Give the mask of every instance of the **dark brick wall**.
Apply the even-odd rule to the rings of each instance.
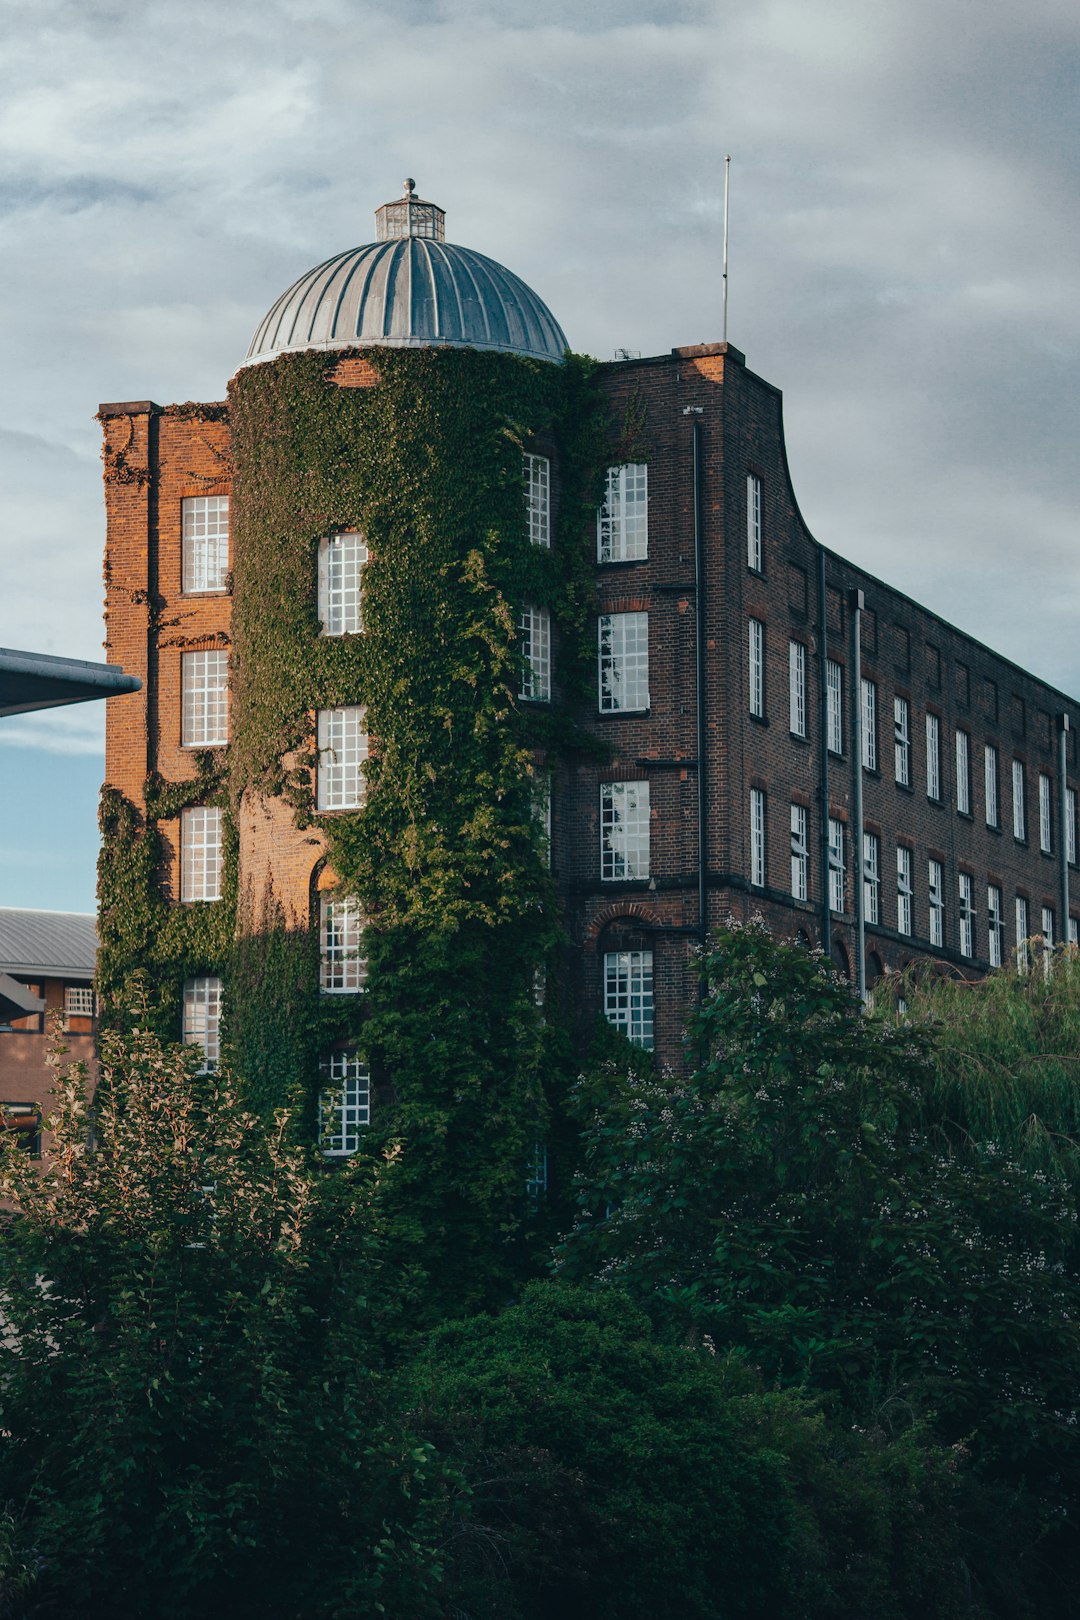
[[[718,345],[604,367],[604,384],[612,403],[613,459],[628,409],[643,423],[633,458],[649,462],[649,560],[596,569],[600,612],[645,608],[650,614],[650,712],[643,717],[586,717],[591,729],[613,750],[610,764],[582,766],[561,782],[554,864],[564,887],[582,1005],[596,1009],[605,932],[622,916],[655,951],[657,1049],[666,1061],[678,1062],[682,1021],[693,978],[689,960],[699,926],[693,557],[692,430],[700,423],[706,631],[708,922],[760,914],[778,934],[822,942],[822,789],[819,573],[821,550],[802,521],[787,471],[780,392],[747,370],[738,351]],[[1051,906],[1062,938],[1057,717],[1069,714],[1067,783],[1077,787],[1076,736],[1080,707],[848,562],[825,551],[828,655],[844,668],[844,755],[829,758],[829,814],[847,824],[847,903],[854,908],[856,871],[850,592],[864,592],[861,675],[877,683],[877,771],[863,771],[863,825],[880,839],[881,921],[865,928],[869,978],[927,955],[965,974],[988,969],[987,883],[1002,887],[1006,954],[1015,947],[1014,900],[1018,892],[1029,899],[1031,932],[1039,931],[1042,906]],[[600,780],[646,777],[652,785],[652,882],[608,885],[599,881],[598,793]],[[790,807],[793,801],[809,808],[810,900],[798,904],[790,896]],[[807,741],[789,733],[788,640],[807,646]],[[765,625],[765,717],[755,720],[749,712],[747,622],[752,615]],[[749,800],[751,786],[766,793],[767,872],[765,888],[750,887]],[[913,850],[914,932],[910,939],[896,933],[896,851],[898,840]],[[945,948],[930,948],[926,864],[933,855],[945,868]],[[760,573],[747,567],[746,473],[762,479],[763,555]],[[897,786],[894,773],[893,697],[898,693],[910,704],[911,788]],[[941,717],[942,799],[931,803],[926,792],[925,716],[928,709]],[[960,956],[957,877],[962,869],[974,878],[975,955]],[[955,808],[955,730],[970,736],[971,815]],[[1027,782],[1027,842],[1012,837],[1012,759],[1024,762]],[[986,742],[998,748],[999,828],[986,826],[983,757]],[[1037,773],[1053,779],[1053,854],[1039,851]],[[853,967],[855,920],[852,911],[831,921],[834,954]],[[1070,876],[1072,916],[1080,912],[1076,868]]]
[[[684,1011],[695,990],[693,955],[702,931],[698,898],[697,601],[694,579],[693,438],[699,432],[705,628],[707,923],[760,914],[778,934],[822,942],[822,908],[819,548],[802,521],[788,475],[779,391],[752,373],[731,346],[710,345],[602,367],[602,385],[610,399],[612,461],[645,460],[649,469],[649,553],[645,560],[596,567],[599,612],[648,611],[650,630],[650,710],[640,715],[600,715],[594,702],[581,718],[611,757],[558,768],[553,785],[553,864],[565,908],[571,1005],[583,1039],[600,1006],[600,959],[609,940],[655,952],[657,1049],[665,1061],[678,1063]],[[878,771],[863,773],[865,826],[881,839],[881,923],[866,926],[872,973],[930,955],[962,973],[987,969],[987,882],[1003,888],[1006,953],[1014,947],[1014,898],[1028,897],[1032,932],[1049,904],[1061,935],[1057,722],[1070,715],[1068,785],[1077,786],[1076,736],[1080,707],[833,553],[825,552],[828,652],[845,670],[845,755],[829,759],[830,813],[847,824],[848,897],[854,903],[855,862],[850,591],[864,592],[862,674],[877,683]],[[190,751],[179,748],[179,657],[184,648],[228,643],[229,597],[189,598],[179,591],[180,499],[229,489],[228,424],[141,402],[102,408],[106,447],[108,645],[110,657],[144,679],[143,693],[109,710],[107,778],[139,802],[147,768],[175,781],[192,775]],[[607,884],[600,881],[599,788],[601,781],[649,780],[651,801],[651,879]],[[314,852],[280,816],[267,828],[245,825],[245,866],[271,876],[290,915],[303,910]],[[790,896],[790,804],[809,808],[810,900],[797,904]],[[788,641],[793,637],[807,648],[807,740],[792,738],[788,723]],[[765,624],[765,717],[749,717],[747,621],[753,615]],[[765,888],[750,888],[749,795],[752,785],[766,794],[767,868]],[[928,945],[927,860],[933,855],[945,868],[946,946],[935,952]],[[911,789],[897,787],[893,769],[893,697],[899,692],[910,701]],[[895,865],[898,840],[913,850],[914,935],[897,935]],[[762,480],[763,556],[760,574],[746,565],[746,472]],[[927,709],[941,716],[943,801],[931,804],[926,795],[924,723]],[[959,956],[958,871],[975,878],[975,956]],[[971,735],[971,816],[955,809],[955,729]],[[1011,763],[1015,756],[1026,770],[1028,841],[1022,846],[1012,836]],[[983,745],[998,747],[1000,829],[985,826]],[[1037,775],[1053,779],[1054,854],[1039,852]],[[343,386],[370,386],[377,376],[365,358],[345,358],[338,380]],[[849,914],[831,920],[835,950],[851,962],[855,919]],[[553,455],[553,500],[559,495],[557,446],[537,445]],[[1073,871],[1072,911],[1080,912],[1080,887]]]

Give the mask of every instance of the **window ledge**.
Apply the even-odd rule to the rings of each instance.
[[[768,728],[770,724],[768,717],[751,712],[747,715],[751,722],[761,727]]]

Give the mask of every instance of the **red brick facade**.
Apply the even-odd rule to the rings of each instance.
[[[841,558],[821,549],[802,522],[787,470],[779,391],[750,372],[731,346],[713,345],[601,368],[611,406],[612,459],[648,465],[648,554],[645,560],[596,566],[597,611],[648,613],[649,709],[582,717],[611,752],[609,762],[558,769],[553,786],[553,860],[572,946],[569,977],[582,1026],[600,1008],[603,956],[618,949],[653,953],[656,1045],[664,1060],[678,1061],[683,1012],[694,991],[693,953],[706,923],[761,914],[776,933],[820,944],[828,927],[834,954],[854,971],[857,840],[852,592],[862,591],[860,677],[875,683],[876,764],[861,771],[864,830],[879,839],[879,921],[866,923],[867,978],[930,955],[967,974],[989,967],[988,884],[1002,890],[1004,959],[1015,946],[1015,899],[1026,898],[1032,935],[1050,908],[1057,939],[1064,937],[1063,886],[1070,888],[1070,917],[1080,912],[1076,867],[1064,871],[1059,743],[1064,715],[1068,787],[1077,788],[1076,736],[1080,707]],[[180,746],[180,652],[229,644],[229,596],[185,596],[180,588],[180,504],[183,496],[229,493],[229,432],[220,407],[159,407],[142,403],[102,406],[106,445],[108,656],[143,679],[143,693],[109,709],[107,777],[139,804],[148,769],[178,781],[194,775],[192,752]],[[280,805],[244,804],[240,830],[241,901],[251,911],[270,894],[298,924],[308,915],[311,876],[323,850],[318,839],[296,830]],[[647,781],[651,789],[649,879],[605,883],[600,876],[599,794],[601,781]],[[846,911],[829,918],[824,908],[823,775],[827,765],[829,816],[846,827]],[[824,583],[826,655],[843,671],[843,750],[827,757],[823,748],[821,583]],[[808,900],[791,898],[791,804],[808,812]],[[789,724],[789,642],[805,647],[806,737],[793,736]],[[748,619],[764,625],[764,713],[749,715]],[[751,884],[750,789],[765,795],[765,882]],[[910,936],[898,932],[896,847],[911,849],[913,922]],[[894,698],[909,705],[910,785],[898,785],[894,768]],[[747,565],[747,474],[761,481],[761,569]],[[944,867],[944,944],[930,946],[928,861]],[[928,712],[940,718],[941,798],[927,796],[925,721]],[[956,808],[956,731],[969,738],[970,811]],[[1027,840],[1013,837],[1012,761],[1024,766]],[[987,825],[983,749],[997,748],[998,826]],[[960,949],[959,873],[973,878],[972,950]],[[364,356],[347,356],[336,379],[343,386],[369,386],[378,376]],[[1039,774],[1051,779],[1051,852],[1040,852]],[[705,863],[699,860],[699,789],[705,779]],[[703,684],[698,683],[698,618],[703,622]]]

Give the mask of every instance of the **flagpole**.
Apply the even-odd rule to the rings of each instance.
[[[723,266],[722,277],[723,299],[723,341],[727,343],[728,327],[728,251],[729,229],[729,188],[731,155],[727,154],[724,161],[723,239]]]

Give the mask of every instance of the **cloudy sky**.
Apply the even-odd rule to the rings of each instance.
[[[1080,492],[1076,380],[1080,355],[1079,11],[1074,0],[548,0],[543,6],[516,0],[123,0],[0,0],[0,221],[7,314],[0,379],[0,474],[5,492],[0,645],[100,658],[102,511],[96,407],[101,400],[218,400],[264,311],[300,272],[334,252],[373,239],[372,209],[399,193],[405,174],[448,210],[448,236],[512,267],[552,306],[573,348],[608,359],[618,346],[651,353],[719,337],[723,154],[732,152],[730,336],[755,369],[784,390],[791,473],[813,533],[1069,692],[1080,693]],[[94,802],[103,771],[101,705],[0,727],[0,903],[88,909],[93,905]]]

